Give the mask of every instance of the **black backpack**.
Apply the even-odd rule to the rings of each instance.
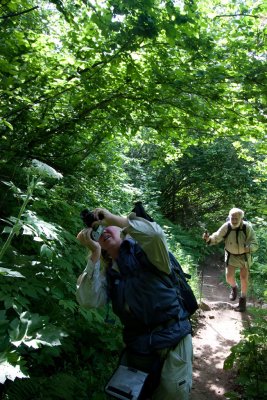
[[[171,278],[174,284],[179,288],[179,292],[183,303],[184,308],[187,310],[190,316],[194,314],[199,307],[198,306],[197,300],[191,287],[188,282],[191,277],[191,275],[185,273],[182,268],[180,264],[171,252],[169,252],[169,255],[172,267]]]
[[[151,263],[150,263],[155,273],[160,276],[163,281],[168,285],[169,285],[171,281],[172,287],[177,287],[177,294],[179,297],[185,310],[189,313],[190,316],[194,314],[199,307],[195,296],[192,289],[189,284],[187,280],[191,278],[191,275],[184,273],[184,272],[180,264],[171,252],[169,252],[169,256],[171,264],[171,273],[168,275],[157,268]],[[141,217],[150,221],[153,222],[153,220],[145,211],[141,202],[135,203],[135,208],[131,211],[135,212],[138,217]]]
[[[171,252],[169,252],[169,256],[171,265],[171,272],[172,273],[168,274],[160,270],[151,263],[145,253],[141,250],[137,257],[142,264],[149,268],[154,274],[158,276],[161,281],[168,287],[172,288],[176,288],[177,295],[183,308],[188,312],[189,316],[193,315],[198,308],[198,304],[196,298],[192,289],[188,282],[191,277],[191,275],[184,273],[184,272],[180,264]]]

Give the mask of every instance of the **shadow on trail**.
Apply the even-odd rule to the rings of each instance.
[[[208,256],[204,264],[203,262],[199,269],[200,284],[201,300],[211,303],[215,307],[226,308],[233,310],[238,304],[239,300],[239,296],[237,296],[237,299],[233,302],[229,300],[230,289],[229,285],[225,283],[225,266],[223,261],[223,257],[217,254]],[[248,307],[257,305],[257,301],[251,297],[247,297],[247,303]],[[249,316],[247,312],[243,313],[236,313],[241,315],[241,319],[245,322],[249,321]],[[237,279],[239,286],[239,293],[240,291],[240,284],[238,274]]]
[[[225,270],[223,261],[221,257],[213,255],[208,258],[200,271],[202,293],[201,300],[203,305],[199,311],[198,325],[193,336],[194,352],[193,375],[193,385],[190,400],[213,400],[225,398],[223,394],[234,389],[235,371],[231,370],[227,371],[223,369],[224,361],[230,353],[231,347],[238,343],[242,338],[241,333],[244,327],[248,325],[250,317],[247,313],[241,313],[234,311],[234,307],[238,304],[238,299],[234,302],[229,302],[229,289],[224,283],[224,276]]]
[[[201,347],[201,349],[197,348],[194,349],[195,353],[194,368],[194,381],[191,396],[191,400],[214,400],[222,398],[226,392],[232,389],[234,378],[231,372],[223,370],[222,357],[225,351],[225,347],[220,345],[216,346],[206,344]],[[235,343],[228,343],[228,347],[230,347]]]

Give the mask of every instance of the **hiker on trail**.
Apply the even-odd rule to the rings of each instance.
[[[235,276],[236,269],[240,268],[240,274],[241,292],[238,306],[234,308],[237,311],[242,312],[246,311],[246,299],[248,286],[249,270],[253,260],[252,255],[258,248],[258,242],[254,230],[249,222],[243,220],[244,216],[244,211],[238,208],[232,208],[229,213],[228,221],[223,224],[218,230],[218,231],[210,235],[206,231],[203,235],[203,239],[210,245],[215,245],[224,240],[225,248],[226,281],[231,286],[231,290],[229,298],[231,301],[235,301],[238,293],[238,288]]]
[[[123,338],[125,345],[121,358],[121,364],[126,365],[151,374],[150,384],[146,398],[150,398],[154,400],[188,400],[192,382],[192,348],[191,325],[188,318],[189,314],[182,306],[179,298],[176,289],[166,286],[160,277],[152,270],[151,265],[166,274],[170,273],[171,268],[166,239],[162,229],[156,222],[139,217],[133,212],[127,217],[118,216],[103,208],[97,208],[92,211],[94,219],[91,227],[83,229],[77,236],[80,243],[88,248],[90,254],[86,268],[78,279],[77,288],[77,300],[79,304],[88,308],[100,307],[107,303],[108,297],[111,301],[114,313],[120,318],[123,326]],[[91,233],[97,226],[101,227],[99,240],[92,240]]]

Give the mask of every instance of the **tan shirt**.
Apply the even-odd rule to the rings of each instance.
[[[258,243],[255,232],[252,227],[250,223],[246,221],[246,234],[242,229],[242,224],[239,230],[231,230],[229,234],[225,240],[225,250],[231,254],[236,255],[243,255],[246,249],[249,249],[249,251],[244,259],[245,262],[250,266],[252,263],[252,255],[258,248]],[[208,245],[215,245],[223,241],[226,234],[228,230],[228,222],[226,222],[215,232],[209,236]],[[240,223],[243,224],[243,222]]]
[[[244,254],[244,247],[249,248],[249,252],[251,253],[255,252],[258,248],[258,242],[254,231],[250,223],[246,222],[246,233],[241,229],[242,225],[241,224],[238,234],[238,238],[236,235],[236,230],[231,230],[229,234],[225,240],[225,249],[233,254]],[[227,232],[228,228],[228,222],[224,223],[216,232],[209,236],[209,240],[210,238],[209,244],[214,245],[212,244],[217,244],[224,240],[224,237]]]

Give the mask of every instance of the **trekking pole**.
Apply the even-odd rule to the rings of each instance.
[[[200,291],[200,296],[199,303],[201,304],[203,297],[203,292],[204,276],[204,265],[206,264],[202,264],[201,271],[201,276]]]
[[[248,285],[249,289],[248,294],[250,290],[251,296],[251,298],[253,303],[253,307],[257,306],[256,305],[256,299],[257,301],[256,294],[256,293],[254,289],[254,284],[252,276],[251,276],[249,267],[247,267],[248,269],[248,275],[249,273],[248,280]]]
[[[201,275],[200,292],[200,298],[199,302],[201,303],[203,298],[203,290],[204,280],[204,276],[205,262],[203,262],[202,265],[201,271]],[[208,234],[208,230],[206,229],[205,228],[204,234]],[[202,251],[203,255],[204,255],[204,247]],[[204,261],[204,256],[203,258]]]

